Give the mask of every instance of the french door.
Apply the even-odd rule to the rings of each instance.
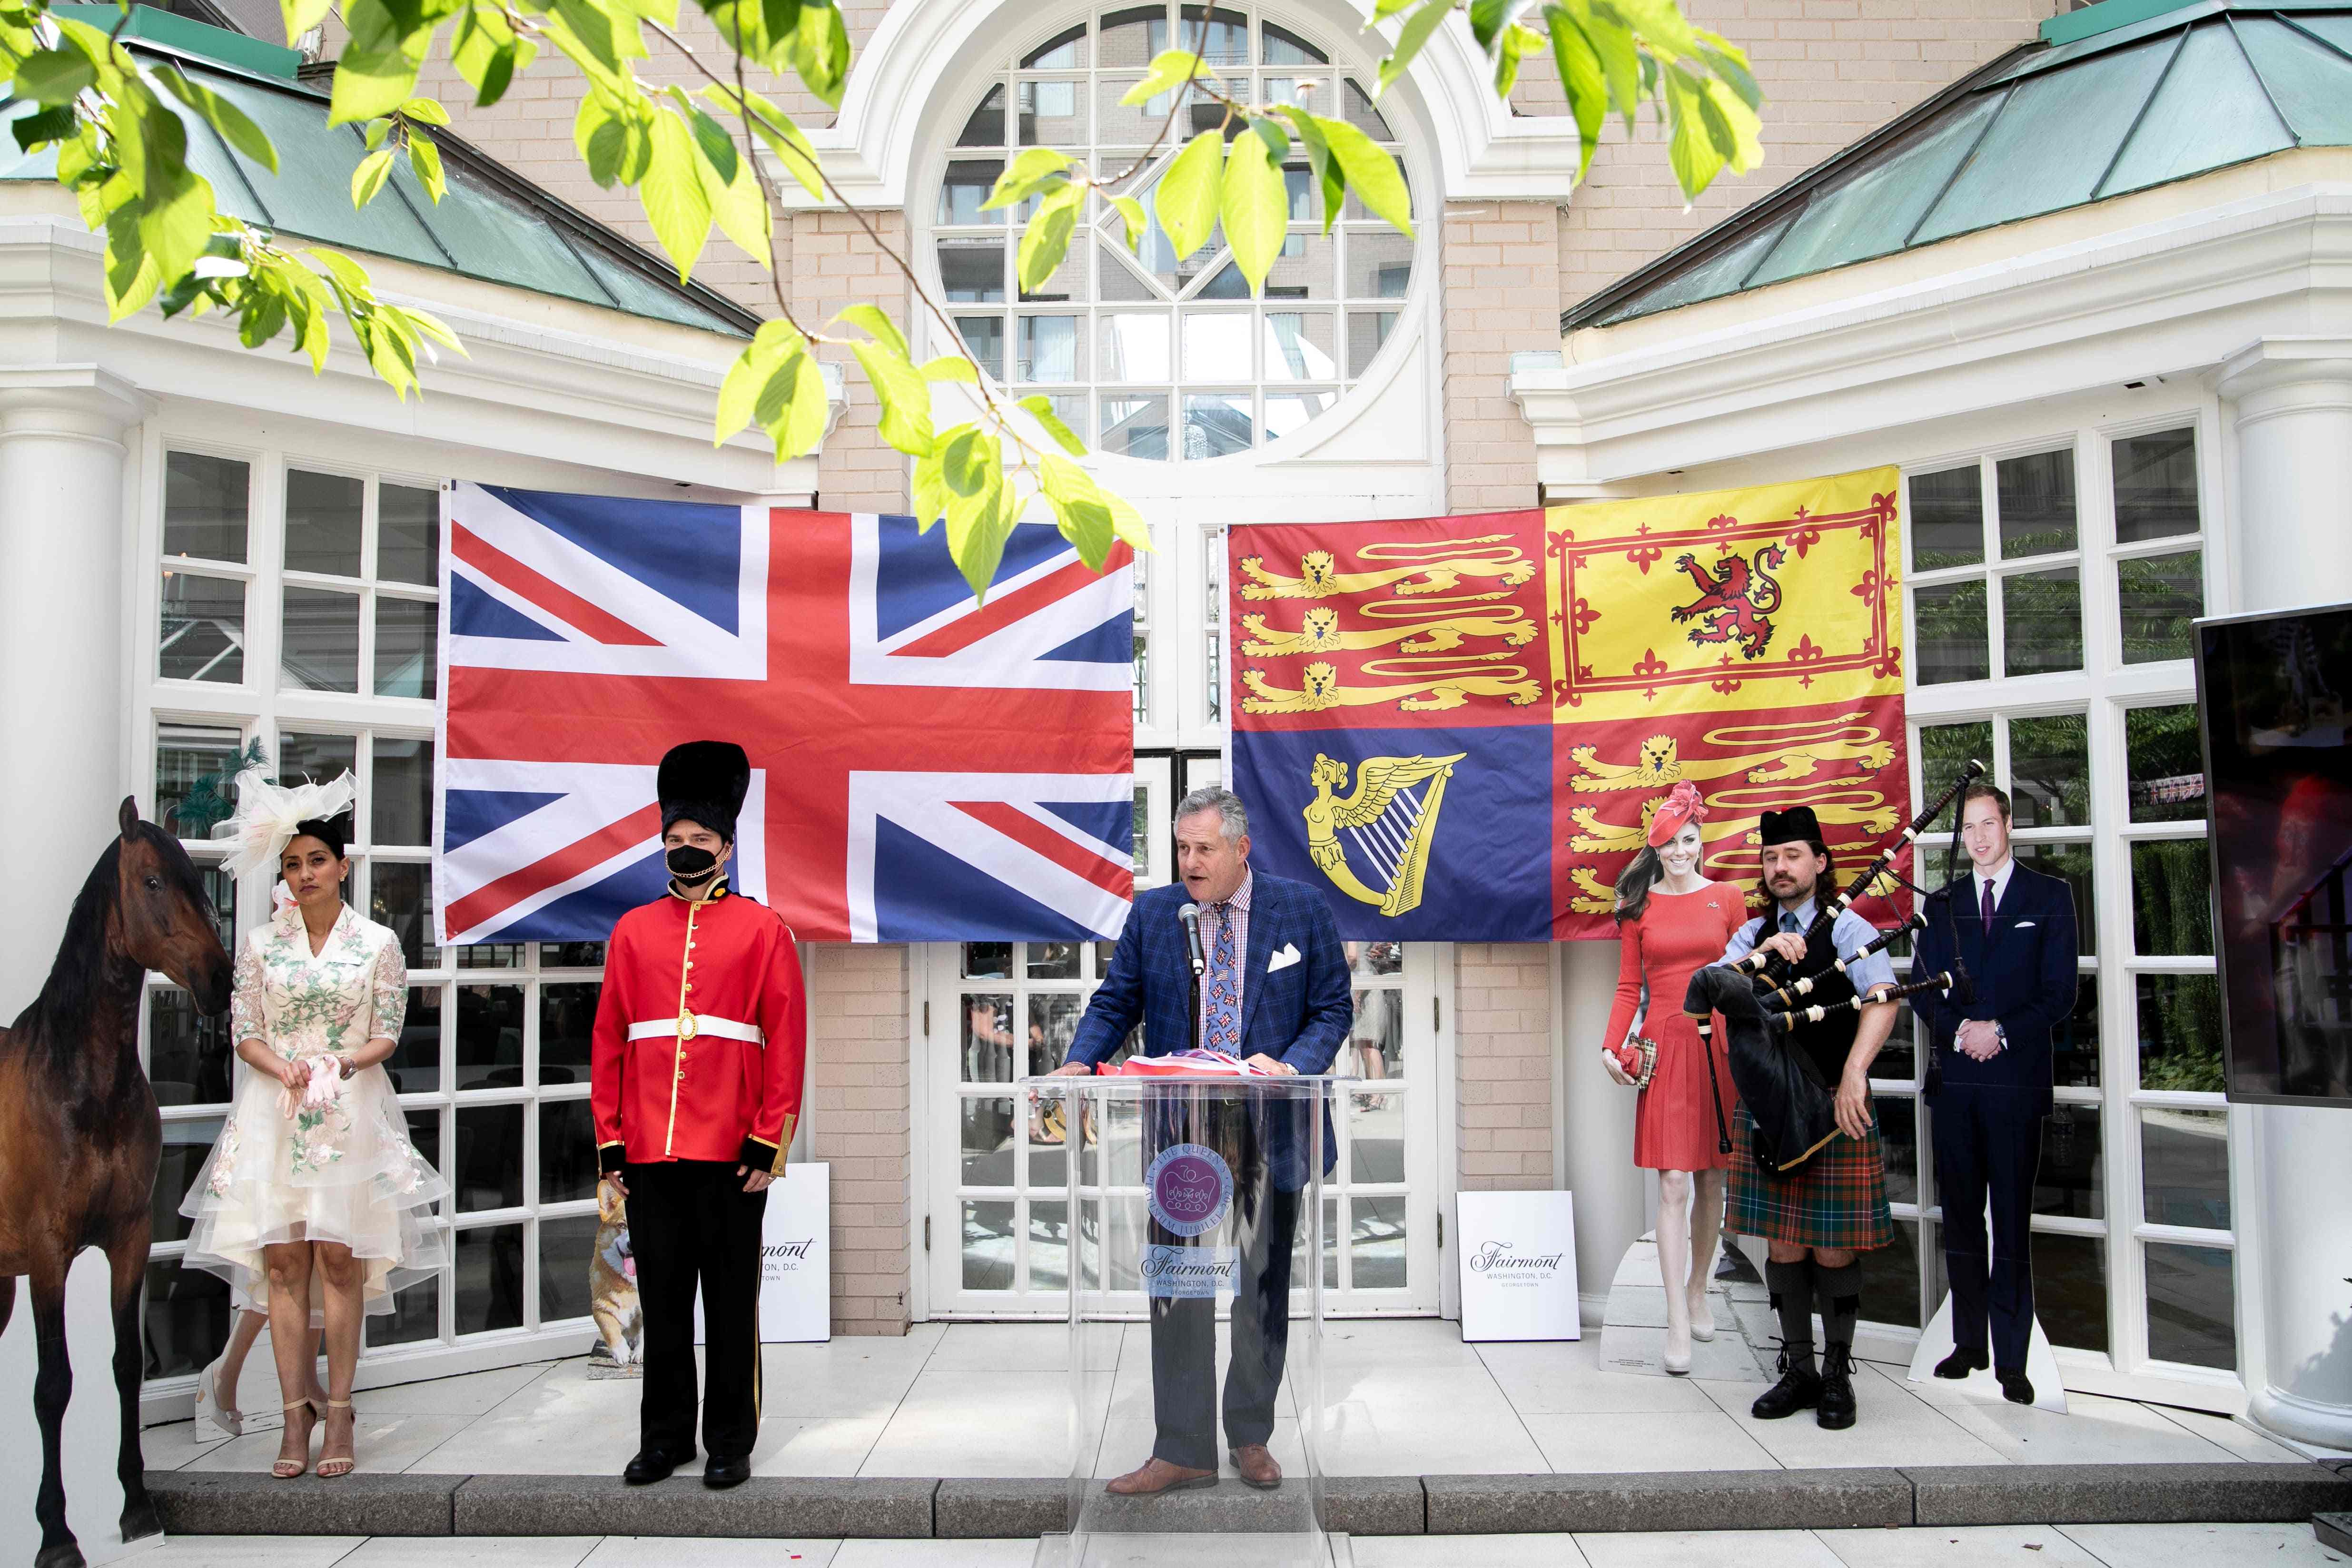
[[[1059,1318],[1066,1312],[1068,1274],[1067,1127],[1031,1108],[1017,1080],[1060,1065],[1087,1000],[1104,976],[1112,943],[936,943],[919,950],[917,1064],[921,1246],[928,1316]],[[1331,1071],[1348,1082],[1336,1113],[1339,1163],[1326,1182],[1324,1281],[1330,1311],[1351,1314],[1437,1311],[1436,1003],[1442,976],[1451,977],[1451,947],[1442,944],[1350,943],[1355,1023]]]

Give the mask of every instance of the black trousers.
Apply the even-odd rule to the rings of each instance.
[[[747,1195],[734,1162],[677,1161],[627,1166],[628,1213],[643,1319],[641,1445],[682,1459],[695,1452],[697,1379],[693,1311],[698,1286],[704,1312],[707,1385],[702,1403],[702,1448],[713,1458],[749,1457],[756,1438],[761,1396],[758,1305],[765,1192]]]
[[[1932,1135],[1956,1346],[1981,1351],[1990,1347],[1996,1369],[2023,1372],[2034,1313],[2029,1228],[2042,1147],[2042,1118],[2037,1097],[2022,1090],[1946,1084],[1931,1104]],[[1989,1196],[1991,1223],[1990,1249],[1984,1223]]]
[[[1286,1359],[1292,1255],[1300,1204],[1299,1193],[1278,1190],[1258,1172],[1235,1172],[1241,1184],[1256,1177],[1261,1200],[1243,1210],[1238,1229],[1235,1286],[1231,1312],[1231,1356],[1222,1400],[1228,1448],[1268,1442]],[[1150,1303],[1157,1437],[1153,1456],[1190,1469],[1218,1469],[1214,1298],[1152,1298]],[[1154,1244],[1178,1244],[1182,1240],[1153,1223],[1149,1228]]]

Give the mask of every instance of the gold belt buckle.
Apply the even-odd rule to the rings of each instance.
[[[697,1020],[690,1010],[682,1009],[678,1016],[677,1029],[677,1037],[681,1043],[695,1039],[698,1031]]]

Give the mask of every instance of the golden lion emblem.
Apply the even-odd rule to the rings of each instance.
[[[1252,695],[1243,697],[1243,711],[1256,714],[1318,712],[1339,707],[1375,706],[1393,702],[1402,711],[1434,711],[1463,707],[1472,697],[1498,697],[1518,706],[1535,703],[1542,689],[1521,664],[1466,671],[1444,670],[1425,672],[1418,679],[1352,687],[1341,685],[1337,669],[1327,661],[1314,661],[1303,668],[1299,688],[1276,687],[1257,669],[1244,670],[1242,680]]]
[[[1680,758],[1677,738],[1665,733],[1653,736],[1641,742],[1636,760],[1628,764],[1602,761],[1595,746],[1573,746],[1569,754],[1578,771],[1568,781],[1579,792],[1599,792],[1634,789],[1663,789],[1685,779],[1696,781],[1741,774],[1749,784],[1786,783],[1815,778],[1824,764],[1849,761],[1866,773],[1888,768],[1894,759],[1894,747],[1871,726],[1846,722],[1863,716],[1854,714],[1803,727],[1744,727],[1713,732],[1704,738],[1712,744],[1766,743],[1766,737],[1754,732],[1773,728],[1796,727],[1804,731],[1776,748],[1687,762]]]
[[[1253,580],[1240,590],[1244,599],[1321,599],[1390,589],[1400,595],[1453,594],[1461,590],[1466,578],[1493,579],[1498,591],[1465,595],[1475,601],[1504,598],[1501,589],[1519,587],[1533,579],[1536,565],[1520,549],[1506,543],[1507,534],[1458,539],[1369,545],[1356,552],[1360,559],[1404,563],[1353,571],[1339,571],[1330,550],[1313,550],[1302,554],[1298,576],[1268,570],[1262,557],[1245,557],[1238,563],[1241,572]]]
[[[1522,646],[1535,639],[1538,628],[1518,605],[1509,605],[1455,616],[1428,617],[1408,624],[1360,630],[1343,630],[1337,607],[1317,604],[1307,609],[1296,632],[1269,627],[1264,615],[1249,614],[1241,618],[1247,636],[1241,648],[1245,654],[1273,657],[1371,650],[1393,645],[1402,653],[1449,653],[1460,649],[1466,639],[1499,639],[1509,646]],[[1465,655],[1477,658],[1500,658],[1499,653]]]

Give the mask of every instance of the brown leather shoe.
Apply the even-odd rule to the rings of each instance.
[[[1213,1487],[1218,1479],[1215,1471],[1181,1467],[1154,1456],[1138,1469],[1107,1482],[1106,1491],[1119,1496],[1152,1496],[1167,1491]]]
[[[1244,1484],[1257,1490],[1273,1490],[1280,1486],[1282,1469],[1265,1444],[1237,1446],[1230,1451],[1230,1457]]]

